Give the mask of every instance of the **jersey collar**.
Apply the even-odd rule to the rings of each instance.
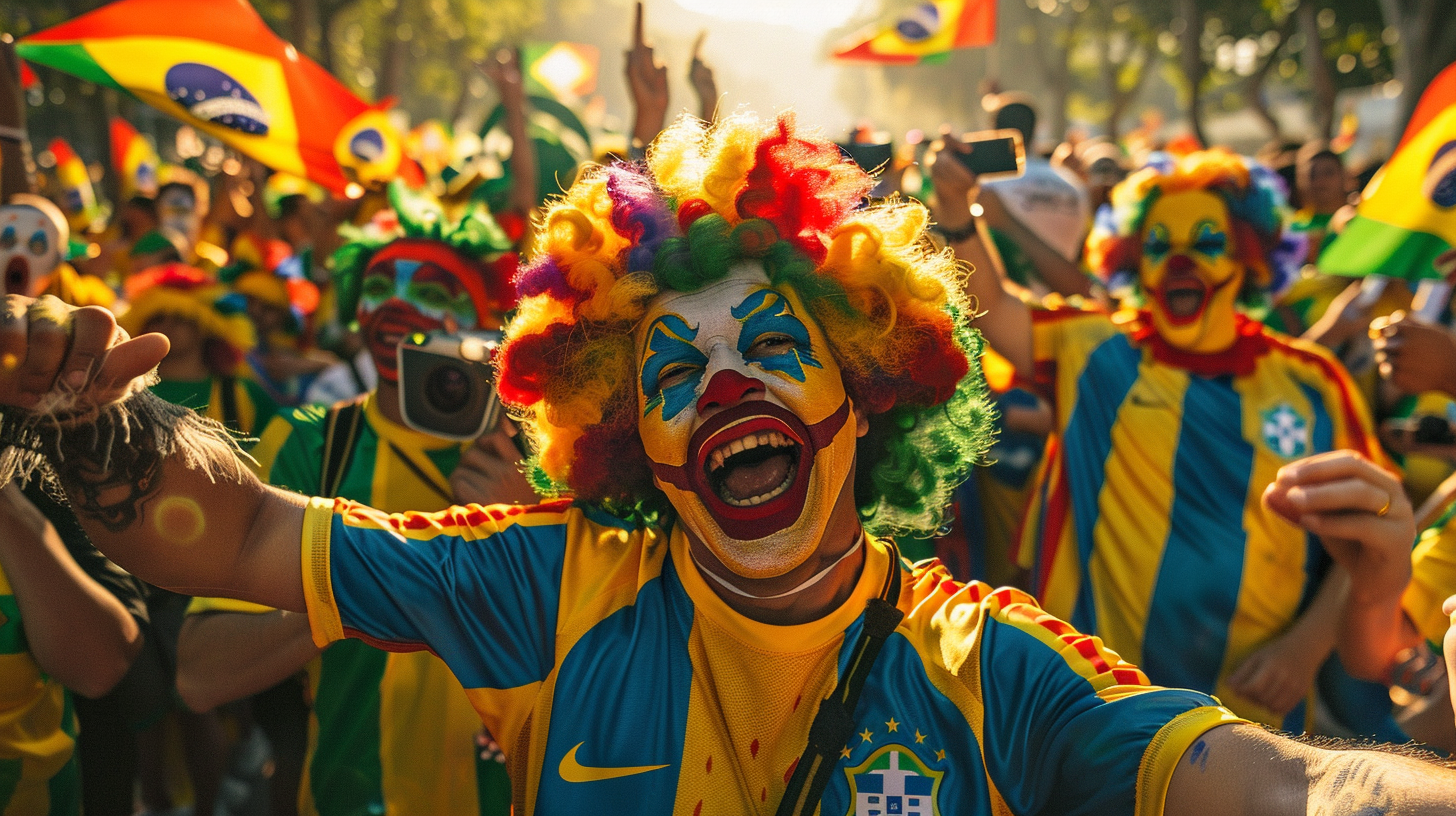
[[[669,538],[670,555],[684,587],[698,614],[702,614],[743,644],[767,652],[787,654],[808,651],[821,647],[844,632],[864,611],[868,600],[877,596],[883,587],[891,559],[890,551],[882,541],[866,534],[866,561],[855,588],[844,603],[820,619],[797,625],[775,625],[758,622],[737,613],[720,598],[703,577],[690,553],[686,532],[681,524],[675,524]]]

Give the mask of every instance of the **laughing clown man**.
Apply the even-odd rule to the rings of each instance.
[[[1244,723],[1202,693],[1152,687],[1139,670],[1013,591],[955,583],[937,564],[907,565],[888,534],[927,534],[938,526],[949,492],[984,448],[986,416],[973,364],[978,350],[953,260],[923,242],[927,214],[917,203],[859,206],[873,182],[824,139],[798,131],[790,115],[768,123],[740,114],[709,130],[686,119],[662,133],[645,168],[625,164],[587,174],[546,212],[540,251],[518,281],[523,300],[501,362],[500,387],[526,421],[542,478],[575,496],[534,507],[468,505],[433,514],[385,514],[346,500],[307,499],[263,486],[236,465],[225,436],[132,385],[166,351],[163,338],[115,336],[108,313],[12,297],[0,347],[26,361],[0,381],[8,439],[23,444],[0,463],[22,472],[39,458],[58,477],[100,548],[150,581],[307,612],[319,644],[354,636],[389,649],[431,649],[450,665],[509,756],[519,813],[1252,813],[1305,812],[1307,799],[1386,812],[1456,812],[1456,774],[1398,756],[1306,748]],[[1398,503],[1367,531],[1370,536],[1411,536],[1409,504]]]
[[[1273,333],[1240,312],[1237,305],[1281,285],[1297,255],[1281,245],[1280,214],[1283,200],[1270,172],[1227,152],[1209,151],[1145,167],[1115,188],[1088,243],[1088,260],[1113,287],[1119,278],[1134,280],[1144,307],[1121,326],[1101,312],[1064,309],[1031,311],[992,275],[973,276],[970,289],[989,310],[981,326],[992,346],[1035,376],[1057,411],[1058,432],[1023,530],[1023,564],[1032,568],[1034,593],[1047,609],[1136,663],[1157,683],[1210,692],[1243,717],[1296,732],[1305,730],[1305,698],[1333,645],[1343,577],[1320,581],[1327,559],[1312,538],[1265,507],[1259,497],[1281,466],[1308,455],[1346,447],[1383,462],[1367,413],[1343,368],[1318,346]],[[935,162],[943,208],[963,198],[971,179],[952,162]],[[941,222],[956,226],[959,213],[943,212]]]

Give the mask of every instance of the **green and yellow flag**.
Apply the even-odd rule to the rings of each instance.
[[[1350,276],[1376,274],[1413,281],[1443,277],[1432,262],[1456,245],[1456,63],[1442,71],[1425,90],[1394,155],[1369,183],[1355,217],[1318,260],[1321,272]]]
[[[101,85],[129,92],[143,101],[215,137],[272,168],[308,178],[336,192],[343,192],[349,180],[345,167],[363,182],[376,174],[391,179],[400,162],[400,141],[381,111],[356,97],[328,72],[272,33],[247,0],[119,0],[49,29],[25,37],[16,45],[19,56]]]

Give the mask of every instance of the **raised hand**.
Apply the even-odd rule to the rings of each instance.
[[[502,419],[498,428],[480,438],[462,454],[462,459],[450,476],[450,484],[457,503],[493,504],[497,503],[536,504],[540,500],[523,473],[520,464],[521,455],[511,438],[517,431],[508,420]]]
[[[1297,525],[1316,535],[1334,560],[1346,568],[1354,579],[1353,603],[1376,603],[1399,597],[1411,577],[1410,554],[1416,535],[1413,511],[1400,482],[1394,476],[1355,451],[1338,450],[1312,456],[1283,467],[1262,495],[1265,506]]]
[[[130,339],[109,311],[98,307],[74,308],[49,295],[36,300],[9,294],[0,313],[0,404],[65,415],[83,414],[95,408],[119,400],[133,391],[134,381],[154,368],[170,349],[166,337],[155,333]]]
[[[1456,336],[1442,327],[1425,324],[1412,318],[1401,310],[1386,317],[1380,317],[1370,323],[1369,332],[1376,352],[1375,357],[1381,375],[1406,394],[1416,394],[1428,391],[1439,391],[1456,396]]]
[[[688,78],[700,101],[700,116],[704,121],[712,122],[715,117],[718,101],[718,92],[712,68],[700,58],[701,48],[708,32],[705,30],[700,32],[694,43],[688,74]]]
[[[653,49],[645,40],[643,3],[639,1],[635,6],[635,13],[632,48],[626,52],[626,75],[635,110],[635,120],[632,136],[637,143],[644,147],[651,142],[662,129],[668,108],[669,98],[667,68],[655,58]]]

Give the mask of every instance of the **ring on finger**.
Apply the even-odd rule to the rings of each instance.
[[[1392,505],[1393,497],[1387,491],[1384,505],[1375,512],[1376,517],[1385,517],[1388,513]]]

